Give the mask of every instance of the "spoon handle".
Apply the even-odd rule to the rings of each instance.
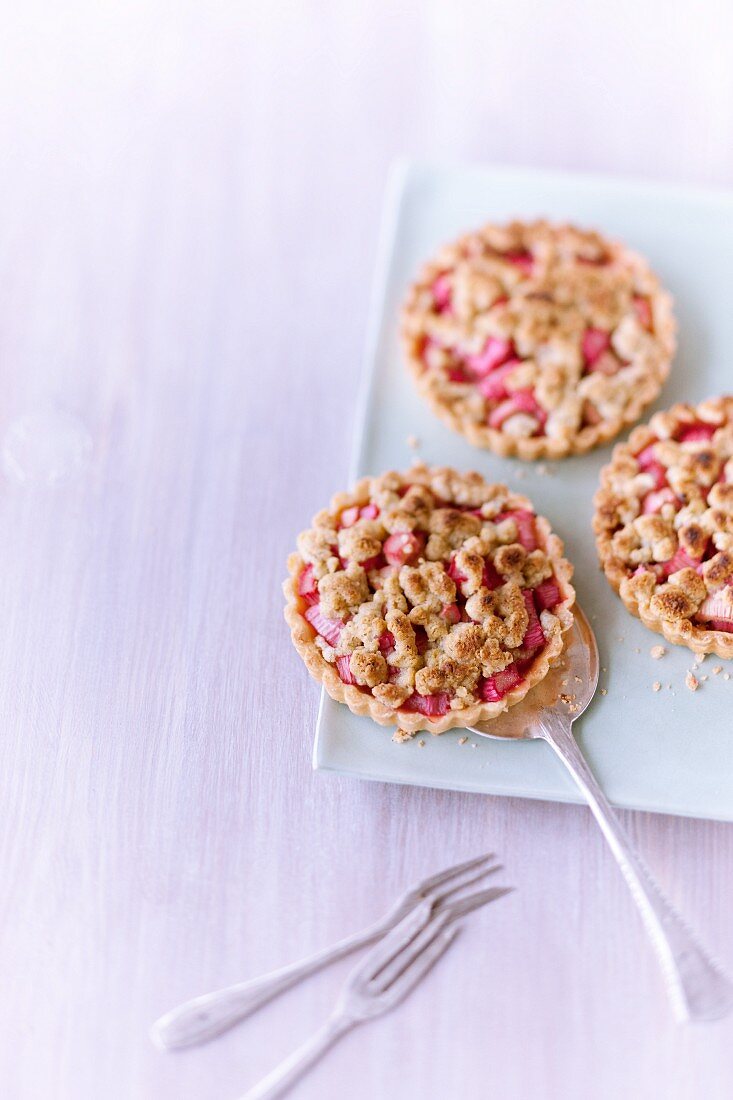
[[[591,772],[572,733],[570,722],[565,714],[548,711],[541,718],[541,735],[551,746],[570,772],[586,799],[623,873],[638,907],[658,956],[674,1004],[680,1018],[701,1021],[720,1019],[733,1009],[733,985],[700,946],[675,910],[663,895],[645,865],[635,851],[622,825]]]

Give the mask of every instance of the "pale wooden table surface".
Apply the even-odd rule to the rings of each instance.
[[[605,170],[673,180],[733,185],[733,11],[729,4],[621,1],[607,11],[584,4],[325,4],[104,4],[5,6],[0,54],[0,349],[2,438],[19,416],[51,407],[74,414],[93,439],[92,457],[78,478],[53,489],[3,480],[0,496],[0,658],[2,938],[2,1094],[12,1100],[226,1100],[245,1090],[323,1018],[347,963],[272,1005],[238,1031],[206,1048],[166,1058],[145,1038],[149,1021],[180,999],[295,958],[372,919],[409,879],[490,846],[500,852],[518,893],[479,914],[429,981],[393,1016],[347,1038],[296,1094],[308,1100],[401,1100],[660,1097],[670,1100],[727,1100],[733,1091],[733,1021],[692,1031],[673,1025],[657,969],[625,887],[585,809],[383,786],[312,775],[310,751],[318,694],[290,647],[281,614],[280,580],[293,535],[345,479],[382,189],[389,160],[400,154]],[[663,886],[729,968],[733,968],[733,829],[719,824],[627,814],[626,821]]]

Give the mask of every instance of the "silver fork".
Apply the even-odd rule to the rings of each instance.
[[[373,948],[346,980],[333,1013],[321,1028],[240,1100],[272,1100],[286,1092],[340,1037],[359,1024],[387,1012],[403,1000],[448,948],[459,930],[459,926],[447,927],[453,916],[449,909],[437,913],[428,898],[411,911],[383,940]]]
[[[492,852],[448,868],[429,877],[406,891],[380,920],[357,933],[309,957],[259,977],[200,996],[186,1002],[159,1018],[151,1028],[151,1039],[164,1050],[181,1049],[212,1039],[248,1016],[275,997],[313,973],[380,938],[392,929],[412,910],[426,900],[438,912],[447,906],[452,895],[501,868]],[[505,891],[492,891],[482,901],[475,901],[471,908],[497,897]],[[454,918],[469,910],[461,909],[455,901],[450,915]],[[473,898],[484,897],[474,893]]]

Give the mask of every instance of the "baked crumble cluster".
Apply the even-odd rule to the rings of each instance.
[[[678,404],[633,431],[628,442],[615,448],[611,463],[601,473],[601,486],[595,497],[594,529],[601,563],[612,586],[619,592],[626,606],[652,629],[700,654],[712,652],[722,657],[733,657],[733,397],[716,397],[698,405]]]
[[[571,565],[563,557],[563,544],[525,498],[484,480],[481,475],[417,464],[405,473],[390,472],[360,481],[351,493],[338,494],[298,538],[298,552],[290,555],[286,614],[294,642],[309,669],[335,699],[385,725],[396,724],[404,731],[428,729],[435,733],[494,717],[518,701],[547,673],[550,661],[562,651],[564,633],[572,623]]]
[[[403,308],[403,338],[407,359],[418,388],[437,416],[475,445],[522,458],[559,457],[582,452],[607,441],[638,418],[659,393],[674,354],[676,328],[670,299],[642,257],[594,232],[541,221],[526,223],[515,221],[505,226],[489,225],[450,244],[424,266]]]

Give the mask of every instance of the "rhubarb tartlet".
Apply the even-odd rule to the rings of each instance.
[[[425,266],[410,290],[403,311],[403,342],[408,363],[419,391],[439,418],[477,446],[526,459],[553,458],[584,452],[613,438],[626,426],[638,420],[646,406],[656,398],[667,376],[676,344],[672,300],[641,256],[597,233],[541,221],[526,223],[515,221],[505,226],[489,225],[450,244]]]
[[[351,492],[338,494],[297,539],[298,551],[289,556],[285,614],[295,645],[315,679],[321,682],[331,697],[383,725],[397,725],[402,736],[425,728],[435,733],[491,719],[522,699],[547,673],[550,663],[562,650],[564,632],[572,625],[572,568],[563,556],[563,545],[544,518],[535,514],[529,501],[500,485],[488,484],[479,474],[417,464],[405,473],[390,472],[360,481]]]
[[[733,657],[733,397],[719,397],[694,406],[680,403],[634,430],[627,443],[616,446],[611,463],[603,469],[595,503],[594,527],[600,560],[608,579],[627,607],[647,625],[673,643],[684,644],[697,653]]]

